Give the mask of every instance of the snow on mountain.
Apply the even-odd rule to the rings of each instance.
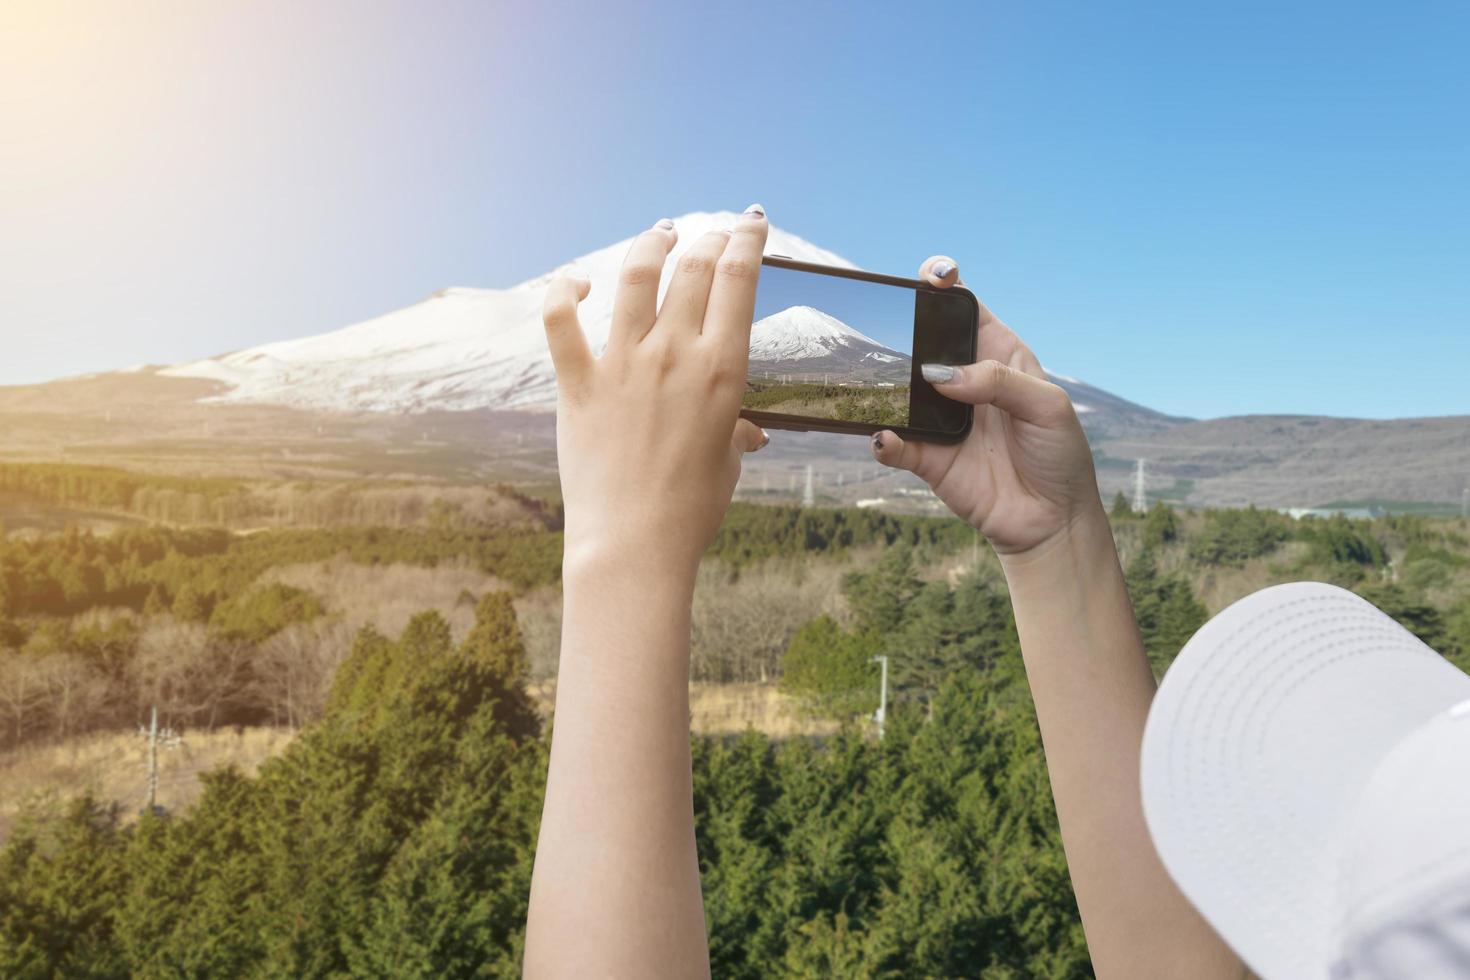
[[[898,352],[892,351],[831,315],[809,306],[791,306],[756,322],[752,325],[750,359],[776,361],[826,356],[843,347],[881,348],[876,352],[889,351],[884,357],[903,358]]]
[[[751,376],[756,377],[792,376],[805,380],[823,379],[906,384],[911,370],[909,357],[882,344],[826,313],[809,306],[798,304],[756,321],[752,327],[750,355]]]
[[[555,382],[539,313],[552,272],[506,289],[448,288],[416,304],[352,326],[308,338],[269,344],[159,371],[168,376],[217,380],[231,387],[211,400],[240,403],[267,403],[315,409],[413,412],[434,409],[548,409],[554,406]],[[592,279],[592,291],[580,309],[581,321],[595,353],[606,347],[618,272],[631,242],[630,238],[573,260]],[[850,268],[852,263],[773,225],[766,251],[802,260]],[[740,217],[732,212],[692,213],[674,220],[680,236],[672,255],[676,258],[706,231],[730,226]]]
[[[206,400],[215,402],[277,404],[292,407],[349,411],[419,412],[428,410],[505,409],[546,410],[554,407],[555,381],[539,315],[550,273],[505,289],[448,288],[413,305],[358,324],[316,336],[270,344],[159,370],[159,375],[220,381],[227,387]],[[752,366],[768,376],[825,377],[907,384],[910,371],[909,359],[810,307],[792,307],[753,326]],[[593,289],[579,311],[592,348],[600,353],[607,341],[618,273],[632,238],[573,260],[592,279]],[[1073,379],[1052,375],[1068,390],[1096,432],[1151,430],[1176,421]],[[851,268],[846,259],[773,226],[766,250],[801,260]],[[732,225],[740,216],[729,212],[689,214],[677,219],[676,258],[705,231]]]

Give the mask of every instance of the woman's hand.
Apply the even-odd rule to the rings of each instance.
[[[737,418],[745,382],[756,287],[769,225],[759,204],[750,206],[730,231],[704,234],[678,261],[661,308],[657,301],[662,268],[678,237],[672,221],[665,218],[636,238],[622,267],[607,350],[594,359],[575,312],[591,288],[587,278],[560,276],[548,288],[543,319],[558,380],[557,438],[559,470],[566,510],[565,553],[569,570],[608,559],[662,574],[692,575],[726,511],[739,475],[742,453],[760,449],[769,439],[758,426]]]
[[[905,441],[889,430],[873,436],[873,453],[880,463],[915,472],[957,514],[983,533],[1002,557],[1032,552],[1073,526],[1077,519],[1101,509],[1091,452],[1066,392],[1046,379],[1038,359],[1026,345],[982,304],[978,324],[978,363],[963,367],[921,366],[925,377],[942,395],[975,406],[974,426],[966,439],[957,445]],[[920,277],[941,288],[959,282],[957,266],[948,257],[934,256],[922,263]]]

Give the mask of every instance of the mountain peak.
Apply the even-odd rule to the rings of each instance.
[[[327,410],[408,412],[479,409],[551,410],[555,403],[555,380],[539,315],[552,271],[507,288],[447,287],[405,308],[324,334],[269,344],[159,370],[159,375],[220,381],[212,402],[272,404]],[[847,377],[907,384],[910,360],[822,311],[798,305],[753,325],[751,360],[756,369],[776,374]],[[592,349],[599,353],[607,343],[619,271],[632,241],[630,237],[572,260],[592,278],[592,291],[578,312]],[[810,262],[852,268],[850,261],[773,225],[766,251]],[[675,259],[707,231],[729,227],[741,218],[735,211],[692,212],[674,219],[679,235]],[[1088,390],[1087,403],[1095,405],[1103,394]]]

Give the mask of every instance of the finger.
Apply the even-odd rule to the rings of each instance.
[[[543,306],[543,322],[556,376],[562,384],[580,383],[590,369],[593,359],[577,313],[578,304],[588,296],[591,286],[590,279],[581,270],[571,270],[554,278],[548,287]]]
[[[679,258],[661,308],[656,319],[657,328],[692,336],[700,333],[704,320],[717,265],[731,236],[728,231],[718,230],[705,233]]]
[[[1072,411],[1068,396],[1059,386],[1021,370],[994,360],[985,360],[969,366],[921,365],[921,375],[941,394],[954,400],[975,405],[994,405],[1016,418],[1043,425],[1053,424],[1067,417]]]
[[[704,323],[704,332],[715,343],[721,346],[723,355],[739,358],[748,356],[749,342],[762,256],[767,240],[769,226],[763,207],[752,203],[736,222],[729,241],[717,266]]]
[[[960,283],[957,265],[953,259],[944,255],[935,255],[925,260],[921,265],[919,272],[919,278],[935,286],[945,288]]]
[[[762,448],[769,443],[770,438],[767,432],[749,420],[741,418],[737,420],[732,435],[732,446],[740,453],[754,452]]]
[[[618,290],[614,300],[609,342],[609,347],[635,342],[643,337],[654,324],[657,310],[658,289],[663,267],[670,251],[677,240],[677,232],[671,219],[661,219],[654,226],[637,236],[629,250],[620,273]]]
[[[921,442],[908,443],[889,429],[873,434],[870,444],[875,460],[886,466],[916,472],[922,467],[925,444]]]

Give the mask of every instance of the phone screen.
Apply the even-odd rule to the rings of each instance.
[[[768,259],[760,275],[751,337],[747,383],[741,407],[751,412],[834,424],[810,426],[847,431],[920,428],[940,435],[960,433],[968,425],[969,410],[939,395],[918,375],[919,362],[968,363],[973,360],[976,303],[968,291],[941,291],[886,277],[820,272],[774,264]]]

